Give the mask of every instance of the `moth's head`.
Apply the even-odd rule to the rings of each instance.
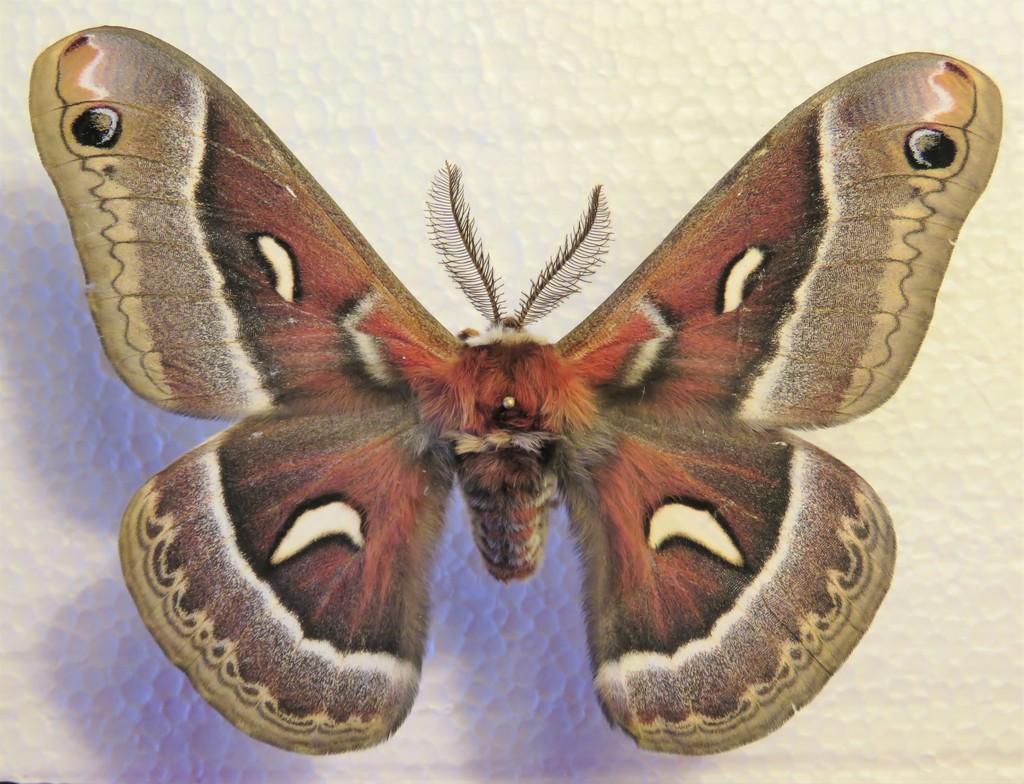
[[[467,327],[458,333],[458,337],[465,346],[473,347],[502,342],[507,344],[533,342],[544,346],[548,342],[542,337],[526,332],[520,321],[514,317],[504,317],[482,332],[474,328]]]
[[[459,334],[463,344],[455,358],[420,378],[416,386],[424,417],[443,432],[472,438],[496,436],[488,444],[509,443],[509,435],[542,433],[556,435],[587,425],[594,417],[593,393],[554,346],[526,331],[526,326],[553,311],[567,297],[580,290],[580,285],[601,264],[610,236],[608,212],[600,186],[594,189],[580,222],[521,298],[516,314],[506,314],[500,284],[476,234],[476,228],[465,201],[459,168],[447,163],[434,179],[427,205],[431,235],[446,270],[490,325],[483,333],[468,328]]]
[[[593,394],[553,345],[521,328],[497,326],[484,333],[468,333],[457,355],[433,374],[421,396],[424,417],[439,426],[443,432],[485,436],[497,433],[546,433],[557,435],[588,424],[594,416]]]
[[[488,254],[484,252],[466,202],[461,183],[461,169],[447,162],[436,176],[430,190],[427,207],[431,237],[442,258],[442,265],[481,315],[491,323],[489,333],[499,330],[516,333],[555,310],[566,298],[579,291],[582,283],[591,276],[603,260],[611,235],[608,209],[600,185],[592,190],[587,207],[574,230],[521,297],[519,307],[514,315],[506,314],[501,281],[495,274]],[[478,337],[474,331],[465,329],[460,338]]]

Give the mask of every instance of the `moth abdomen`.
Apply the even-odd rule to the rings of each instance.
[[[554,476],[546,467],[546,456],[515,448],[470,453],[460,456],[458,466],[460,482],[469,508],[474,537],[488,570],[495,578],[504,581],[529,578],[536,570],[541,560],[547,532],[548,505],[555,488]]]

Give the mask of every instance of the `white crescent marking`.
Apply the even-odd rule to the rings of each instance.
[[[275,276],[275,289],[282,298],[289,302],[294,300],[295,279],[293,261],[291,255],[276,237],[268,234],[261,234],[256,239],[258,249],[273,271]]]
[[[758,269],[765,259],[765,253],[757,247],[749,247],[743,256],[733,263],[728,273],[724,286],[722,312],[726,313],[736,310],[742,303],[744,296],[744,290],[747,280]]]
[[[743,556],[721,525],[710,512],[681,503],[670,503],[661,507],[655,512],[650,521],[648,541],[652,550],[656,550],[662,543],[673,537],[682,537],[697,544],[714,555],[735,566],[742,568],[744,564]]]
[[[343,535],[361,550],[365,543],[361,533],[361,517],[354,508],[340,501],[332,501],[307,510],[297,517],[270,558],[270,564],[276,566],[294,556],[316,541],[334,535]]]

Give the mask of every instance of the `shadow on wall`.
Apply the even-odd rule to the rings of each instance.
[[[119,576],[97,580],[56,611],[41,644],[40,657],[45,657],[52,680],[47,690],[61,719],[60,730],[76,732],[86,746],[94,749],[93,766],[102,763],[103,774],[113,780],[128,782],[161,781],[238,781],[242,771],[260,772],[266,781],[302,782],[315,780],[312,760],[255,742],[229,724],[194,691],[184,675],[166,659],[135,614],[135,610]]]

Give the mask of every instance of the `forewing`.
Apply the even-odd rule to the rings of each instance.
[[[30,98],[33,127],[39,152],[67,211],[86,274],[91,308],[106,350],[118,372],[137,393],[169,409],[197,415],[239,415],[263,410],[275,403],[330,397],[330,406],[358,407],[370,388],[401,386],[405,372],[451,353],[457,342],[408,293],[349,221],[265,124],[220,80],[189,57],[147,34],[122,28],[99,28],[72,35],[41,53],[33,70]]]
[[[645,748],[687,754],[716,753],[754,740],[776,729],[817,693],[862,637],[888,587],[897,548],[890,520],[880,500],[860,477],[826,453],[787,434],[709,428],[681,434],[648,422],[620,419],[613,449],[589,465],[569,465],[561,481],[583,564],[588,637],[596,687],[605,713]]]
[[[417,691],[426,630],[428,566],[440,529],[452,475],[448,466],[421,450],[416,429],[406,412],[390,408],[359,420],[313,416],[265,420],[249,419],[189,453],[149,481],[133,498],[122,524],[120,547],[125,578],[146,625],[170,659],[187,674],[198,691],[234,724],[259,740],[295,751],[329,753],[365,747],[386,739],[406,717]]]
[[[906,54],[880,61],[844,77],[795,110],[753,148],[611,297],[558,345],[593,382],[625,401],[639,401],[675,412],[708,405],[760,426],[819,426],[845,421],[875,408],[893,393],[907,373],[931,319],[935,298],[961,224],[986,184],[994,164],[1001,130],[1001,99],[994,82],[971,66],[937,54]]]

